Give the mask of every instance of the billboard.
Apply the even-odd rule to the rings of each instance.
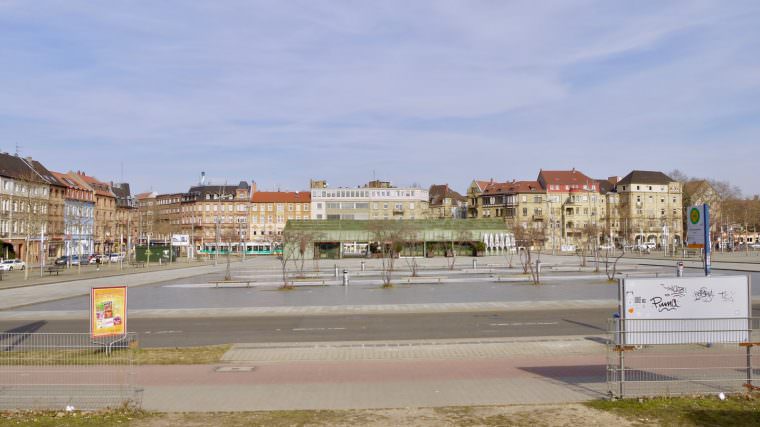
[[[750,283],[748,276],[708,276],[704,277],[684,277],[624,279],[620,281],[620,312],[623,334],[619,338],[626,345],[745,342],[749,340],[749,319],[751,311]]]
[[[189,244],[189,235],[185,234],[173,234],[171,240],[171,245],[174,246],[188,246]]]
[[[126,286],[121,286],[117,287],[109,287],[91,288],[90,300],[90,332],[91,338],[126,335],[127,329],[127,290]]]
[[[686,213],[687,217],[687,232],[686,239],[688,248],[705,248],[705,205],[700,205],[698,206],[693,206],[689,207]]]

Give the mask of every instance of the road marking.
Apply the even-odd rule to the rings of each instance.
[[[292,331],[315,331],[334,330],[346,330],[346,328],[340,327],[336,328],[293,328]]]
[[[163,330],[165,331],[156,331],[155,334],[172,334],[183,333],[183,331],[167,330]]]
[[[539,326],[552,325],[556,325],[559,323],[557,322],[512,322],[510,323],[494,323],[488,325],[491,326]]]

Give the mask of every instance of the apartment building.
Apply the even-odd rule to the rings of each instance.
[[[482,206],[481,204],[482,200],[480,197],[489,185],[494,184],[493,177],[490,181],[474,180],[467,189],[467,218],[479,218],[483,217]]]
[[[442,185],[432,185],[429,189],[429,217],[441,219],[452,218],[457,218],[462,219],[467,217],[467,198],[450,188],[447,183]]]
[[[282,234],[288,220],[306,220],[311,218],[311,192],[253,191],[250,207],[250,235],[254,240],[259,236],[269,236]]]
[[[28,263],[37,263],[41,255],[40,243],[43,236],[48,234],[48,221],[51,186],[58,188],[60,185],[54,176],[40,163],[29,157],[25,158],[0,152],[0,237],[2,244],[0,251],[0,257],[7,259],[16,257],[23,259]]]
[[[95,199],[94,248],[95,253],[111,253],[117,238],[115,234],[116,226],[116,195],[113,193],[109,184],[89,175],[82,171],[69,172],[69,176],[71,176],[81,184],[90,188],[94,191]]]
[[[620,198],[620,214],[621,232],[625,241],[630,243],[653,242],[659,245],[681,245],[683,241],[683,224],[682,185],[660,171],[648,171],[634,170],[618,182],[616,186],[616,191]]]
[[[94,252],[95,192],[89,187],[81,184],[73,177],[65,173],[51,172],[64,188],[64,206],[63,210],[64,232],[64,246],[61,255],[88,255]]]
[[[131,237],[136,235],[137,225],[133,219],[136,214],[137,209],[136,200],[131,194],[130,185],[127,183],[111,183],[111,189],[116,197],[116,207],[115,236],[118,238],[116,247],[113,249],[117,252],[126,252],[131,243]]]
[[[328,219],[384,220],[393,219],[426,219],[428,214],[429,194],[428,190],[415,187],[407,187],[403,188],[395,187],[386,181],[371,181],[365,186],[354,188],[332,188],[324,187],[311,189],[311,219],[315,220]]]
[[[222,245],[227,245],[231,242],[245,241],[250,238],[248,223],[250,199],[252,187],[245,180],[236,185],[208,185],[204,183],[191,187],[184,197],[180,222],[182,229],[190,231],[191,239],[198,250],[203,250],[205,244],[218,242]]]

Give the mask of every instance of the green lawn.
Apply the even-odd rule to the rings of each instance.
[[[589,407],[600,410],[608,411],[621,416],[637,424],[646,425],[658,424],[664,426],[741,426],[745,427],[760,426],[760,395],[737,395],[727,396],[726,400],[722,401],[716,396],[640,399],[627,399],[615,401],[600,400],[587,403]]]

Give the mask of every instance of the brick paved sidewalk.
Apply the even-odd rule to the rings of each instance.
[[[150,410],[173,412],[182,411],[240,411],[296,409],[350,409],[558,403],[577,402],[604,397],[606,391],[604,346],[593,337],[564,337],[543,339],[410,341],[367,343],[272,344],[238,345],[225,355],[226,364],[185,366],[137,366],[137,383],[143,387],[143,408]]]

